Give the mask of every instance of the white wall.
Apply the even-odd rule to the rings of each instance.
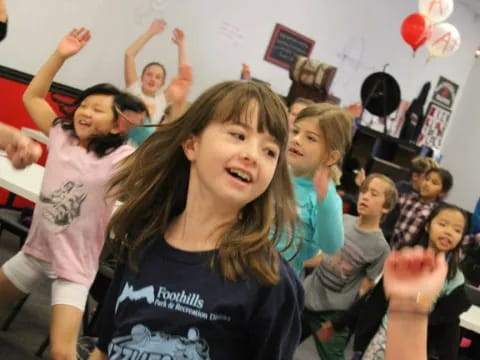
[[[457,109],[451,120],[452,125],[448,128],[442,150],[444,157],[440,164],[451,171],[454,177],[454,187],[449,195],[448,200],[471,211],[473,210],[480,195],[480,105],[479,97],[480,90],[480,58],[475,63],[468,80],[464,88],[463,95],[458,104]]]
[[[192,97],[197,95],[208,86],[221,80],[238,77],[242,61],[250,63],[255,76],[270,82],[278,92],[286,94],[290,83],[287,71],[262,60],[274,26],[278,22],[316,40],[312,56],[339,67],[332,91],[346,103],[358,101],[360,84],[370,72],[381,70],[385,62],[390,64],[388,71],[399,80],[405,100],[413,98],[426,80],[435,83],[440,74],[458,83],[462,90],[473,61],[473,51],[477,47],[480,24],[471,12],[458,2],[450,21],[458,27],[464,39],[459,51],[452,58],[433,60],[426,64],[426,50],[421,50],[414,59],[410,50],[400,37],[400,25],[405,16],[417,10],[417,0],[246,0],[240,1],[206,0],[23,0],[8,2],[10,17],[9,35],[0,47],[0,64],[33,74],[54,48],[59,39],[73,26],[86,25],[92,29],[93,39],[85,50],[64,67],[56,80],[71,86],[83,88],[97,82],[107,81],[123,86],[123,53],[128,44],[140,34],[155,17],[165,17],[170,24],[168,32],[175,26],[185,29],[188,39],[188,49],[196,74]],[[153,39],[139,57],[139,67],[152,60],[158,60],[165,64],[170,74],[176,71],[176,50],[170,39],[170,33]],[[225,24],[237,30],[227,38],[221,30]]]

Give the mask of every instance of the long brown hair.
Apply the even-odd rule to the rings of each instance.
[[[350,113],[336,105],[325,103],[321,103],[308,106],[299,113],[295,121],[296,123],[302,119],[312,117],[317,119],[317,123],[323,135],[328,152],[338,151],[340,155],[340,159],[338,163],[331,166],[331,175],[334,182],[339,185],[340,181],[342,160],[349,148],[351,143],[353,128],[353,118]]]
[[[181,146],[190,135],[200,135],[213,119],[218,120],[240,122],[245,121],[242,115],[253,101],[258,105],[258,131],[267,131],[275,138],[281,149],[273,178],[265,192],[242,209],[237,222],[224,231],[213,260],[214,266],[219,266],[221,272],[227,280],[238,281],[248,273],[255,275],[261,283],[274,285],[279,279],[279,260],[275,245],[281,235],[288,235],[288,244],[293,244],[294,226],[297,220],[295,200],[288,170],[285,153],[288,136],[287,111],[280,98],[264,85],[250,81],[227,81],[214,86],[203,93],[177,121],[167,124],[145,141],[132,155],[125,159],[109,184],[109,194],[125,201],[115,213],[108,227],[107,234],[111,234],[114,248],[123,253],[127,252],[130,266],[136,270],[146,250],[165,233],[170,222],[185,209],[190,169],[190,164]]]

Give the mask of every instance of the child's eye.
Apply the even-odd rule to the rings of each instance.
[[[241,133],[235,132],[231,132],[230,135],[231,135],[235,138],[239,140],[245,140],[245,135]]]
[[[276,151],[272,149],[267,149],[265,150],[267,155],[268,156],[272,158],[276,158],[277,156],[277,151]]]
[[[294,129],[291,130],[292,134],[296,135],[300,132],[298,130],[294,128]]]
[[[311,136],[307,136],[307,138],[309,141],[316,142],[316,138]]]

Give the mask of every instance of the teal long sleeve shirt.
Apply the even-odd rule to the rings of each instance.
[[[343,221],[342,202],[336,191],[335,184],[330,180],[327,193],[322,201],[318,200],[316,190],[312,179],[306,178],[293,177],[293,182],[298,212],[302,228],[296,230],[294,246],[282,252],[282,256],[289,261],[291,265],[299,275],[303,269],[303,265],[305,261],[317,255],[320,250],[327,254],[332,254],[340,250],[344,242]],[[278,250],[282,250],[286,244],[286,239],[282,237],[277,246]],[[290,260],[294,255],[300,244],[300,249],[296,257],[292,260]]]

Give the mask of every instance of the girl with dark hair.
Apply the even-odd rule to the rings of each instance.
[[[448,193],[451,189],[453,185],[453,177],[448,170],[441,168],[432,168],[425,173],[424,179],[420,183],[419,193],[413,192],[401,194],[397,205],[398,215],[390,241],[392,248],[396,248],[404,244],[410,243],[422,229],[423,225],[433,210]]]
[[[446,279],[438,297],[434,299],[427,299],[418,294],[415,300],[418,305],[424,305],[424,312],[429,313],[428,330],[428,351],[430,355],[437,354],[440,360],[454,360],[458,358],[458,349],[460,329],[459,324],[459,315],[470,308],[470,303],[466,296],[464,288],[464,277],[458,266],[462,239],[468,226],[468,218],[464,211],[454,205],[442,204],[434,209],[427,220],[423,230],[413,242],[402,247],[419,246],[426,249],[430,249],[435,254],[444,253],[448,267]],[[372,291],[361,299],[342,317],[332,321],[333,328],[337,331],[347,326],[355,336],[354,341],[354,350],[357,354],[357,359],[370,360],[384,358],[387,328],[387,311],[389,316],[393,312],[401,314],[402,306],[408,307],[407,304],[389,302],[384,291],[383,281],[380,281]],[[321,337],[323,341],[328,341],[332,334],[324,332]]]
[[[164,126],[145,141],[132,156],[126,159],[110,183],[113,195],[126,201],[113,215],[107,234],[114,234],[112,246],[124,261],[118,267],[108,294],[102,306],[100,337],[98,348],[90,358],[97,360],[132,354],[139,358],[186,359],[291,359],[300,338],[300,318],[303,301],[302,286],[293,271],[274,248],[284,230],[290,235],[289,244],[293,242],[296,207],[286,159],[288,132],[287,112],[279,97],[266,86],[252,81],[229,81],[213,86],[201,95],[179,119]]]
[[[105,232],[114,204],[114,198],[105,199],[106,184],[113,173],[115,164],[132,153],[134,149],[124,143],[131,123],[141,123],[146,115],[146,108],[142,101],[107,84],[96,85],[84,91],[72,105],[71,111],[66,111],[63,118],[58,118],[45,98],[55,75],[66,60],[80,51],[91,37],[89,31],[83,28],[74,30],[64,37],[53,54],[34,77],[24,94],[23,100],[28,112],[41,131],[49,136],[49,156],[47,160],[39,201],[36,205],[31,228],[25,244],[21,251],[4,264],[0,272],[0,308],[23,297],[47,279],[52,281],[52,309],[50,339],[51,359],[75,359],[76,342],[89,289],[97,272],[99,256],[105,239]]]

